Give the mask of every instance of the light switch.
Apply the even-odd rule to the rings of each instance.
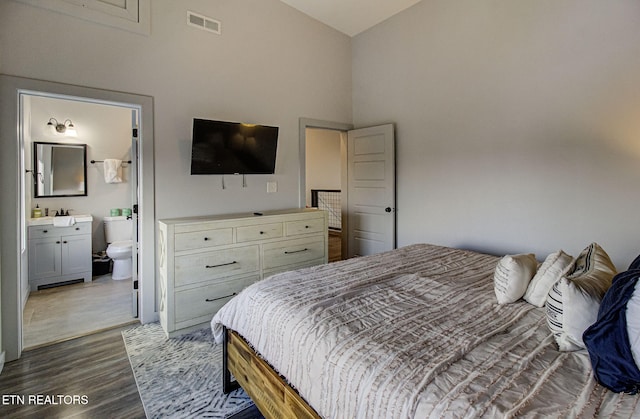
[[[273,181],[269,181],[268,183],[267,181],[267,193],[273,193],[277,192],[277,182]]]

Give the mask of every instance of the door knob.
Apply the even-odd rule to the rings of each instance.
[[[385,210],[385,212],[390,213],[392,210],[392,208],[390,207],[386,207]]]

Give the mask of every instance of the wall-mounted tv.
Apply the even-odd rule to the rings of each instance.
[[[212,174],[274,174],[275,168],[278,135],[279,127],[193,118],[191,175]]]

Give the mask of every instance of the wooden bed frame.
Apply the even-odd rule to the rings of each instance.
[[[224,332],[223,355],[223,391],[227,393],[241,386],[251,398],[265,418],[317,419],[321,418],[280,375],[256,353],[240,335],[233,331],[225,328]],[[236,382],[231,382],[231,374],[235,377]]]

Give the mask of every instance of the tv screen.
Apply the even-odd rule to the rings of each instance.
[[[201,119],[193,118],[191,175],[210,174],[274,174],[275,167],[278,133],[278,127]]]

